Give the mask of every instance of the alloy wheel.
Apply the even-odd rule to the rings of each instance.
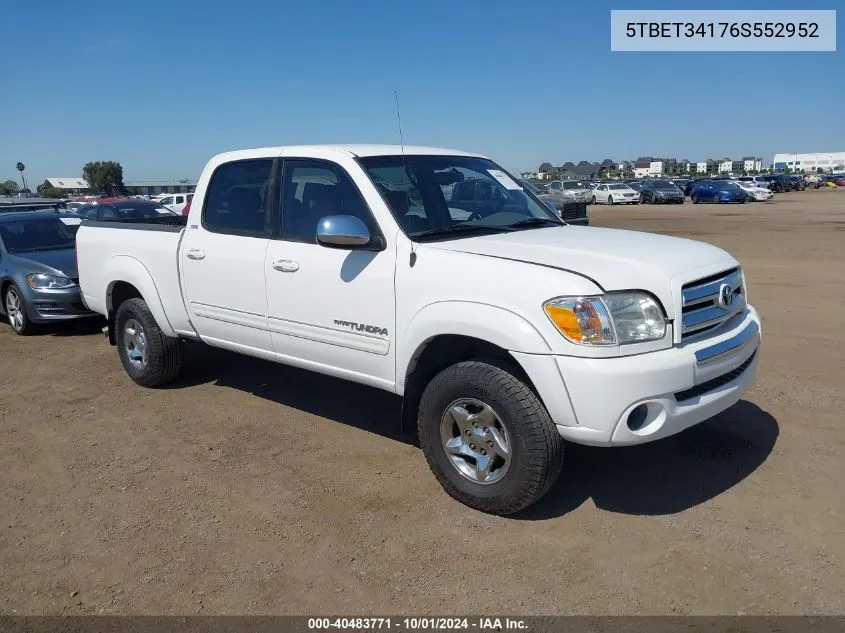
[[[488,485],[500,481],[507,473],[511,464],[512,452],[510,435],[500,417],[487,403],[471,398],[453,401],[446,409],[442,417],[440,432],[442,446],[452,466],[466,479],[477,484]]]
[[[14,288],[8,288],[6,295],[6,310],[7,316],[11,325],[15,331],[20,331],[24,325],[24,318],[22,302],[17,292]]]
[[[146,336],[143,327],[134,319],[128,319],[124,327],[123,336],[123,343],[130,363],[137,369],[144,369],[148,363],[148,357]]]

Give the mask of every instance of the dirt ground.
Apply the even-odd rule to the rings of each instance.
[[[808,191],[777,195],[775,202],[733,206],[589,207],[594,224],[692,237],[729,249],[747,269],[750,302],[763,314],[763,346],[757,382],[743,401],[719,417],[675,437],[641,447],[614,449],[567,446],[563,476],[548,497],[522,515],[506,519],[483,515],[458,504],[440,490],[412,436],[398,434],[399,400],[379,391],[223,352],[197,350],[184,383],[168,391],[145,390],[132,384],[96,326],[54,329],[22,339],[0,324],[0,614],[570,614],[845,614],[845,344],[845,191]]]

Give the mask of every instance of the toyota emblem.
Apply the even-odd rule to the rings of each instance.
[[[731,307],[734,297],[734,289],[728,284],[722,284],[719,291],[719,305],[723,308],[727,309]]]

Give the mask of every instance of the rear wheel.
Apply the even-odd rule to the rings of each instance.
[[[596,204],[596,199],[595,195],[593,195],[590,201],[591,204]]]
[[[139,298],[133,298],[122,303],[118,309],[115,317],[116,337],[119,356],[126,372],[135,383],[147,387],[157,387],[172,382],[178,376],[181,365],[181,354],[178,340],[163,334],[157,324],[145,301]]]
[[[27,316],[23,298],[21,293],[16,285],[11,284],[6,290],[4,298],[4,305],[7,317],[15,333],[22,336],[31,334],[34,330],[34,326]]]
[[[691,196],[691,202],[694,204],[698,204],[698,197],[694,194],[692,195]]]
[[[610,195],[608,197],[608,203],[609,205],[613,205],[614,203],[613,197],[614,196]]]
[[[563,441],[544,406],[532,389],[509,369],[493,361],[473,360],[458,363],[443,370],[426,386],[421,399],[418,422],[420,443],[430,468],[446,492],[465,505],[490,514],[507,515],[520,511],[540,499],[556,481],[561,469],[563,457]]]

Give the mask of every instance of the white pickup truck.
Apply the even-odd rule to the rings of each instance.
[[[505,515],[522,510],[545,494],[560,474],[564,440],[598,446],[631,445],[664,438],[714,416],[738,401],[756,373],[761,335],[759,314],[747,303],[746,280],[740,264],[725,251],[701,242],[638,232],[568,225],[506,171],[484,156],[436,148],[379,146],[291,146],[238,151],[215,156],[201,173],[190,215],[145,223],[83,221],[76,238],[80,284],[86,306],[108,318],[108,335],[131,379],[150,388],[174,381],[180,370],[181,341],[195,341],[335,376],[396,393],[404,398],[404,422],[415,420],[422,449],[434,474],[448,494],[478,510]],[[451,200],[454,184],[470,178],[487,180],[501,192],[487,200]]]

